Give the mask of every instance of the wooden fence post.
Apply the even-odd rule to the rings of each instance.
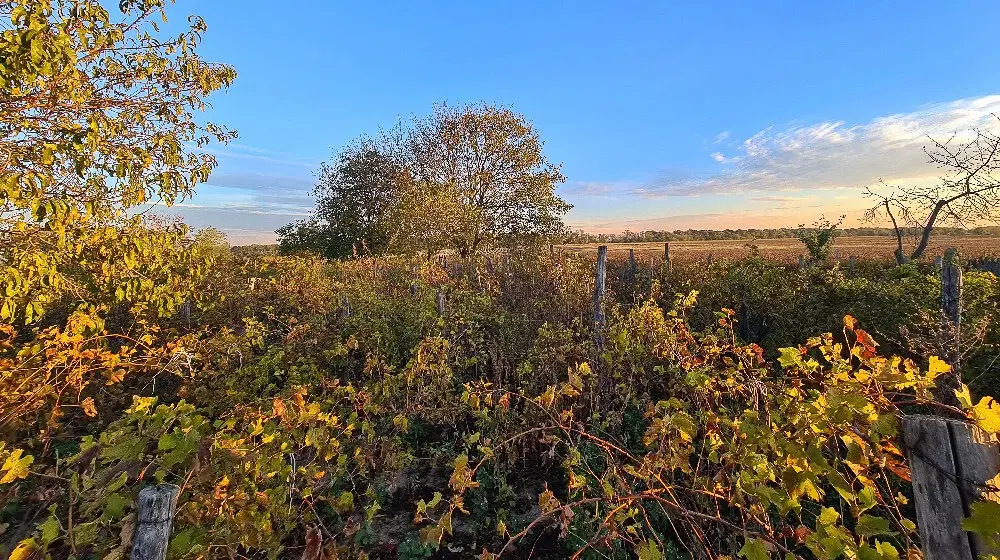
[[[439,288],[436,295],[437,311],[437,315],[440,317],[444,315],[445,311],[445,296],[444,292]]]
[[[136,519],[136,524],[131,555],[131,560],[162,560],[166,558],[175,506],[179,489],[176,485],[162,484],[143,488],[138,496]]]
[[[607,247],[603,245],[598,247],[597,263],[595,276],[594,307],[594,333],[596,347],[600,350],[603,344],[603,330],[605,318],[602,307],[605,290]]]
[[[801,270],[805,268],[805,256],[800,254],[798,257],[798,268]]]
[[[667,241],[664,245],[664,267],[666,272],[669,272],[671,268],[670,251],[670,243]]]
[[[637,272],[637,266],[636,264],[634,248],[629,248],[629,254],[630,272],[631,280],[634,282]]]
[[[912,414],[902,419],[903,442],[910,463],[918,530],[922,541],[924,560],[974,560],[984,552],[982,543],[977,536],[964,531],[961,525],[963,518],[969,514],[971,504],[977,500],[1000,501],[996,487],[1000,480],[1000,446],[994,438],[976,426],[963,421]]]
[[[710,252],[707,257],[707,265],[710,266],[713,264],[713,256]]]
[[[850,255],[848,261],[849,268],[852,270],[855,268],[856,264],[856,259],[854,255]]]
[[[941,309],[954,334],[952,353],[947,359],[957,371],[959,364],[960,350],[959,338],[961,323],[963,278],[961,267],[954,261],[957,253],[955,249],[948,249],[945,254],[941,275],[942,286],[941,293]]]

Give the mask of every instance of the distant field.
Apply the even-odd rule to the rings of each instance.
[[[800,255],[807,254],[803,245],[798,239],[784,238],[780,239],[705,241],[684,241],[670,242],[671,259],[678,262],[706,260],[710,254],[715,259],[738,259],[748,256],[751,250],[748,245],[755,244],[765,258],[778,262],[796,263]],[[895,247],[894,239],[890,237],[845,237],[837,238],[834,245],[836,258],[846,260],[853,255],[860,261],[892,261]],[[969,236],[941,237],[932,238],[927,253],[927,260],[940,255],[948,248],[956,248],[965,258],[1000,257],[1000,236],[973,237]],[[661,261],[665,250],[662,242],[648,243],[609,243],[609,259],[625,258],[630,248],[635,249],[637,258],[647,262],[651,259]],[[580,253],[596,253],[597,244],[571,244],[558,246],[557,250]]]

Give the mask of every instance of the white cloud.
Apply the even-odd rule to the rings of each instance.
[[[883,179],[888,182],[927,181],[937,178],[938,170],[929,164],[922,149],[928,142],[928,137],[945,140],[955,135],[958,142],[967,137],[973,127],[1000,131],[1000,122],[993,114],[1000,114],[1000,94],[926,106],[916,111],[876,118],[866,123],[850,125],[843,121],[829,121],[804,126],[770,127],[743,141],[735,154],[712,153],[711,157],[726,166],[714,173],[699,177],[662,177],[643,187],[635,189],[633,193],[650,198],[679,195],[735,193],[845,188],[858,189]]]
[[[728,139],[731,133],[728,131],[724,131],[717,134],[714,138],[713,143],[718,144]]]

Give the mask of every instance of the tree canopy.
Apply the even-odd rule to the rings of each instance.
[[[379,253],[387,249],[392,238],[393,225],[390,220],[396,215],[400,201],[400,176],[402,167],[385,146],[371,139],[362,138],[336,155],[332,162],[322,164],[314,191],[316,206],[312,215],[305,219],[288,224],[277,230],[283,252],[309,251],[319,253],[328,258],[337,258],[350,255],[357,250]]]
[[[207,179],[216,162],[212,156],[189,148],[204,146],[212,140],[227,141],[236,134],[215,124],[197,122],[195,113],[206,108],[206,96],[231,84],[236,74],[232,67],[203,61],[196,52],[206,25],[199,17],[191,17],[189,29],[171,37],[160,31],[161,22],[166,22],[165,0],[122,0],[115,16],[96,0],[7,0],[0,3],[0,14],[9,24],[0,35],[0,159],[0,261],[9,267],[1,272],[0,319],[37,319],[46,304],[70,286],[93,286],[108,276],[109,269],[137,261],[135,254],[113,261],[83,259],[88,250],[105,242],[111,234],[104,228],[124,224],[127,209],[159,201],[169,204],[191,195],[195,185]],[[120,244],[118,250],[143,252],[155,249],[150,245],[130,241]]]
[[[284,252],[307,249],[332,257],[346,256],[362,248],[375,253],[390,249],[404,251],[454,249],[466,257],[485,247],[521,243],[564,232],[562,217],[571,207],[556,194],[555,187],[565,179],[557,166],[546,159],[539,134],[525,117],[507,108],[483,104],[455,107],[441,104],[429,116],[414,118],[373,139],[363,138],[336,155],[332,163],[323,165],[315,191],[317,204],[312,216],[277,230]]]

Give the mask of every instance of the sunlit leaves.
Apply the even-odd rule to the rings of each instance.
[[[225,142],[235,135],[222,127],[197,122],[194,114],[206,107],[205,98],[212,92],[228,86],[236,76],[231,67],[203,62],[195,52],[205,25],[199,18],[191,18],[189,30],[169,38],[153,32],[153,15],[164,12],[161,4],[120,3],[121,14],[112,15],[98,1],[26,0],[7,4],[0,12],[10,23],[0,34],[0,50],[5,56],[0,68],[0,163],[0,260],[10,267],[0,271],[0,321],[35,323],[51,302],[69,291],[78,294],[107,275],[101,265],[134,267],[138,261],[129,243],[129,232],[122,230],[128,208],[161,200],[170,203],[190,195],[195,185],[205,181],[216,162],[211,155],[188,150],[186,144],[204,145],[210,138]],[[120,234],[123,255],[94,254],[92,249],[106,243],[107,232]],[[133,292],[148,288],[138,285]]]
[[[29,467],[34,462],[34,457],[30,455],[26,455],[22,449],[5,450],[6,444],[0,441],[0,457],[4,458],[2,466],[0,466],[0,484],[6,484],[16,480],[26,478],[29,474]]]

